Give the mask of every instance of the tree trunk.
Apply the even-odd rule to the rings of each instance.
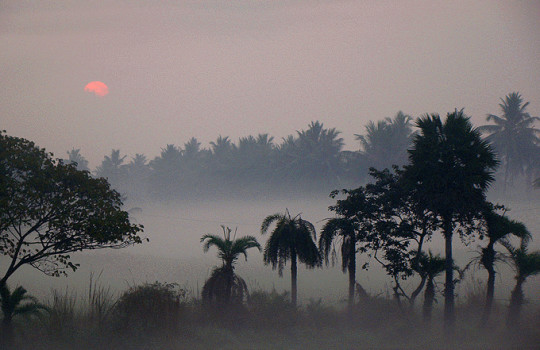
[[[226,283],[225,298],[225,302],[226,304],[230,304],[231,300],[232,290],[233,282],[233,278],[234,274],[232,269],[227,267],[226,274]]]
[[[491,314],[494,296],[495,281],[496,273],[494,267],[494,260],[495,254],[494,247],[494,243],[490,242],[486,248],[485,252],[486,256],[483,262],[488,274],[486,297],[482,318],[481,323],[482,326],[485,327],[489,320]]]
[[[417,297],[421,292],[426,282],[426,278],[427,279],[425,274],[424,273],[421,277],[421,280],[417,288],[413,291],[409,300],[409,301],[411,308],[414,308],[415,300]]]
[[[451,220],[445,218],[443,225],[444,225],[443,230],[445,241],[445,288],[444,323],[445,329],[451,333],[453,331],[455,324],[454,299],[453,265],[452,248],[452,243],[453,229]]]
[[[3,349],[10,349],[13,344],[14,337],[12,319],[12,315],[4,315],[4,317],[2,321],[2,332],[0,335],[0,347]]]
[[[518,275],[516,284],[514,289],[511,294],[511,299],[510,301],[507,322],[507,326],[511,328],[515,328],[519,327],[519,323],[521,307],[523,303],[524,295],[522,290],[522,286],[525,281],[525,279]]]
[[[291,301],[294,307],[298,306],[297,305],[297,259],[296,254],[291,254]]]
[[[348,267],[349,277],[349,291],[348,302],[349,310],[352,310],[352,308],[354,304],[355,288],[356,280],[356,255],[355,246],[354,244],[351,248],[352,252],[350,252],[349,263]]]
[[[423,314],[423,318],[426,323],[431,321],[432,314],[432,310],[435,294],[435,290],[434,285],[433,278],[428,278],[424,295]]]

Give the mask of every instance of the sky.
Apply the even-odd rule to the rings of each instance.
[[[94,168],[114,148],[131,157],[142,152],[151,160],[168,144],[182,145],[195,135],[205,146],[221,134],[234,140],[251,134],[268,133],[278,141],[317,120],[342,132],[348,150],[359,149],[353,134],[363,134],[366,122],[393,116],[400,110],[415,117],[428,113],[442,114],[463,108],[477,126],[484,124],[486,113],[499,114],[500,98],[517,90],[528,101],[530,114],[540,115],[540,1],[425,0],[409,1],[236,0],[152,1],[130,0],[102,1],[62,0],[54,1],[2,0],[0,6],[0,125],[10,135],[28,138],[63,159],[71,148],[78,148]],[[101,98],[83,88],[91,81],[103,81],[110,92]]]

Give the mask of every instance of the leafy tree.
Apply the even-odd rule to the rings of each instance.
[[[17,287],[12,293],[6,283],[0,286],[0,304],[3,315],[2,326],[2,333],[0,341],[0,345],[3,344],[9,347],[12,343],[14,335],[13,332],[13,318],[18,315],[24,316],[27,315],[37,314],[43,310],[47,310],[46,306],[39,303],[36,298],[28,295],[26,290],[21,286]]]
[[[412,147],[409,151],[410,164],[405,167],[404,176],[408,188],[414,191],[415,201],[440,220],[440,225],[445,241],[446,276],[445,291],[445,323],[451,330],[455,322],[454,305],[454,291],[452,245],[452,239],[457,223],[466,229],[484,206],[486,190],[493,181],[493,172],[498,162],[487,141],[481,139],[479,130],[473,128],[467,116],[460,110],[453,113],[449,113],[444,123],[437,114],[423,116],[417,120],[417,125],[420,129],[420,133],[414,137]],[[465,234],[470,233],[471,230],[460,231]]]
[[[84,250],[106,248],[120,248],[143,242],[138,234],[142,231],[142,226],[131,224],[127,212],[121,210],[122,202],[120,194],[110,188],[109,184],[104,178],[93,179],[88,172],[77,170],[73,165],[57,160],[30,141],[0,133],[0,253],[8,258],[8,264],[3,269],[0,280],[0,286],[5,285],[8,279],[22,266],[29,265],[49,275],[57,276],[69,269],[75,270],[78,265],[71,262],[70,253]]]
[[[507,210],[502,206],[495,206],[490,203],[486,203],[486,208],[483,215],[485,226],[485,235],[488,239],[488,245],[481,250],[480,263],[488,271],[488,279],[485,304],[482,319],[482,323],[485,325],[489,319],[491,312],[493,302],[495,286],[495,262],[499,259],[498,254],[495,249],[495,244],[503,240],[511,234],[522,239],[529,239],[531,236],[524,224],[510,219],[503,215]],[[502,215],[496,212],[499,210],[504,210]]]
[[[523,238],[519,247],[517,248],[511,245],[508,240],[502,240],[501,243],[507,250],[514,269],[516,273],[516,284],[511,294],[507,322],[510,327],[517,327],[519,323],[521,308],[524,302],[524,295],[522,287],[528,277],[536,275],[540,273],[540,251],[529,252],[528,249],[529,238]]]
[[[334,242],[339,239],[341,243],[342,270],[349,273],[349,292],[348,299],[349,307],[353,306],[356,284],[356,252],[366,253],[368,247],[367,243],[368,237],[372,230],[371,226],[375,208],[363,186],[353,190],[342,190],[341,193],[347,197],[337,200],[336,205],[328,207],[330,210],[335,212],[337,216],[327,221],[322,230],[319,240],[319,249],[327,265],[330,254],[334,260],[336,254],[335,251]],[[335,199],[340,192],[334,190],[330,196]]]
[[[271,264],[273,269],[278,269],[279,276],[281,277],[285,265],[290,259],[291,265],[291,300],[293,305],[297,306],[297,261],[305,264],[308,268],[320,266],[321,260],[319,252],[315,243],[316,239],[316,232],[313,224],[301,218],[300,213],[293,218],[287,210],[284,214],[278,213],[267,216],[264,220],[261,226],[261,234],[267,233],[270,227],[275,223],[275,227],[271,233],[264,250],[264,264]]]
[[[67,152],[68,156],[67,164],[68,163],[76,164],[75,165],[78,170],[87,171],[89,171],[88,164],[88,162],[85,157],[83,157],[80,153],[80,149],[71,149],[73,150]]]
[[[496,124],[480,126],[479,130],[488,134],[486,139],[494,145],[501,158],[504,168],[504,188],[515,175],[521,175],[528,170],[532,170],[534,163],[539,161],[538,157],[540,140],[540,130],[534,127],[535,120],[539,122],[540,118],[531,116],[525,111],[530,102],[524,102],[522,97],[518,92],[514,92],[507,95],[505,99],[501,99],[500,107],[502,112],[501,117],[493,114],[488,114],[487,121],[491,121]]]
[[[232,301],[242,301],[243,293],[247,288],[245,282],[238,276],[234,272],[234,265],[240,255],[244,255],[247,262],[247,250],[251,248],[256,248],[260,250],[262,249],[254,236],[246,236],[236,239],[235,236],[231,239],[231,229],[222,225],[223,233],[223,238],[216,235],[206,234],[201,238],[201,242],[204,242],[202,251],[207,252],[211,246],[215,246],[218,250],[218,256],[222,261],[222,267],[214,269],[211,276],[204,286],[202,292],[203,300],[210,302],[216,301],[228,304]]]
[[[401,166],[406,164],[408,160],[407,154],[407,150],[411,143],[413,134],[412,127],[412,117],[399,111],[392,120],[390,117],[376,123],[370,121],[365,127],[366,131],[366,135],[355,134],[357,140],[359,140],[361,145],[361,153],[365,158],[369,166],[379,169],[389,168],[393,165],[397,165]]]

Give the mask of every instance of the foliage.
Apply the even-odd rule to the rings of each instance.
[[[523,285],[529,277],[540,274],[540,251],[529,252],[528,247],[529,241],[529,237],[521,238],[521,243],[519,247],[515,247],[507,240],[502,240],[501,243],[507,250],[515,272],[516,285],[511,294],[507,323],[511,327],[517,327],[519,324],[519,320],[522,306],[524,302],[524,294],[522,288]]]
[[[16,270],[25,265],[30,265],[49,275],[57,276],[69,269],[75,270],[78,266],[70,261],[70,253],[84,250],[104,248],[120,248],[143,242],[138,234],[142,231],[142,226],[131,224],[127,212],[121,210],[122,201],[119,193],[111,189],[106,179],[93,179],[88,172],[76,170],[75,166],[53,159],[52,155],[37,147],[30,141],[0,133],[0,253],[8,257],[8,264],[0,281],[0,285],[5,284],[7,280]]]
[[[231,281],[230,279],[230,271],[224,266],[219,267],[215,267],[212,271],[211,275],[203,286],[201,294],[203,303],[208,304],[242,304],[245,300],[249,298],[249,293],[246,282],[239,276],[233,273]]]
[[[71,149],[73,150],[67,152],[68,156],[66,163],[69,163],[74,164],[77,168],[79,170],[85,171],[89,171],[88,164],[88,162],[85,157],[83,157],[80,153],[80,149]]]
[[[466,228],[471,226],[474,218],[478,216],[485,203],[485,193],[490,185],[494,181],[493,172],[498,162],[487,141],[481,139],[479,130],[473,128],[468,117],[460,110],[453,113],[449,113],[444,123],[437,114],[423,116],[416,121],[421,132],[413,138],[413,146],[409,152],[410,165],[405,166],[404,177],[404,184],[413,191],[416,202],[439,219],[445,240],[446,275],[445,292],[445,312],[448,328],[452,328],[455,320],[454,309],[454,288],[452,256],[452,237],[457,223]],[[471,234],[470,229],[460,233]]]
[[[9,346],[13,340],[13,328],[12,321],[14,317],[19,315],[24,316],[34,315],[38,314],[42,311],[47,310],[47,307],[39,303],[37,299],[27,294],[27,291],[22,286],[18,286],[13,292],[9,289],[8,285],[4,283],[5,284],[0,285],[0,306],[3,314],[2,325],[2,334],[0,334],[0,345]]]
[[[483,220],[485,235],[488,239],[488,244],[481,249],[480,260],[480,264],[485,268],[488,273],[488,279],[485,304],[482,321],[485,326],[490,316],[494,296],[495,280],[495,263],[501,259],[500,254],[495,249],[495,244],[506,239],[511,234],[522,239],[527,240],[532,236],[523,223],[512,220],[506,217],[506,207],[499,205],[494,205],[488,202],[483,212]],[[498,211],[504,211],[500,215]]]
[[[321,259],[320,254],[315,243],[316,239],[316,232],[313,224],[301,218],[300,213],[292,218],[287,209],[284,214],[278,213],[267,216],[263,221],[261,228],[262,235],[266,233],[275,222],[275,226],[271,233],[264,250],[264,264],[271,264],[273,269],[278,269],[278,273],[281,278],[284,266],[289,261],[291,261],[291,298],[293,305],[296,305],[297,299],[297,260],[310,268],[321,266]]]
[[[231,229],[222,225],[223,233],[223,238],[216,235],[206,234],[200,239],[203,243],[203,250],[206,254],[211,246],[215,246],[218,251],[218,256],[222,261],[222,267],[214,269],[211,276],[204,285],[202,293],[203,301],[209,303],[215,302],[227,304],[233,302],[242,302],[245,294],[247,295],[247,287],[243,279],[242,279],[234,273],[234,265],[240,255],[244,255],[247,262],[247,250],[253,248],[262,249],[254,236],[246,236],[236,239],[236,231],[233,238],[231,238]]]
[[[364,156],[369,167],[380,169],[388,168],[394,165],[403,166],[408,162],[407,151],[414,135],[412,128],[412,117],[399,111],[393,119],[387,118],[376,123],[370,121],[365,127],[366,135],[355,134],[356,139],[360,141],[361,147],[361,154]]]
[[[517,91],[509,94],[503,99],[499,105],[502,112],[501,116],[490,114],[487,115],[487,121],[491,121],[495,124],[480,126],[479,130],[488,134],[486,138],[489,142],[493,144],[501,159],[504,166],[504,186],[506,187],[509,181],[517,175],[522,175],[526,173],[531,173],[540,161],[538,154],[540,153],[540,130],[534,127],[534,123],[540,120],[540,118],[531,116],[526,110],[530,102],[524,102],[522,97]]]
[[[132,332],[149,331],[155,331],[165,329],[173,329],[177,326],[183,304],[186,300],[186,291],[178,288],[178,284],[154,282],[132,287],[123,293],[118,300],[113,311],[113,317],[117,325],[120,329]]]

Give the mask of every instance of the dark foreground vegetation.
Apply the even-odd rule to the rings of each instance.
[[[94,283],[86,296],[78,296],[68,291],[54,292],[47,303],[48,311],[26,318],[18,318],[15,324],[16,332],[13,349],[237,349],[476,349],[534,349],[540,340],[537,330],[540,325],[540,310],[532,309],[523,315],[523,326],[519,331],[507,329],[503,321],[507,308],[497,304],[488,329],[478,328],[483,305],[474,302],[481,296],[470,296],[467,302],[457,305],[458,322],[453,339],[445,338],[442,325],[442,313],[437,310],[431,322],[423,322],[420,310],[407,307],[397,307],[394,300],[364,295],[352,309],[333,308],[318,300],[311,300],[297,309],[291,304],[289,295],[275,292],[253,291],[247,304],[210,307],[175,285],[156,283],[135,286],[116,297],[108,289]]]

